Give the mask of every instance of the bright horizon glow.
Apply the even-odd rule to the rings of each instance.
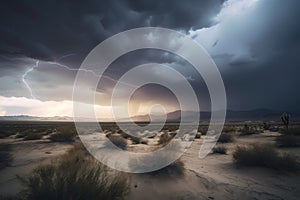
[[[0,96],[0,115],[2,116],[7,115],[5,116],[28,115],[32,116],[45,117],[64,116],[73,117],[73,102],[69,100],[59,101],[43,101],[36,99],[31,99],[24,97],[8,97]],[[112,118],[111,111],[112,110],[110,106],[106,106],[94,105],[96,115],[100,118]],[[85,105],[83,102],[79,104]]]
[[[8,97],[0,96],[0,116],[11,116],[26,115],[36,117],[73,117],[73,101],[68,100],[58,101],[43,101],[36,99],[32,99],[24,97]],[[107,106],[93,105],[95,110],[96,117],[101,120],[113,120],[114,118],[112,112],[112,106]],[[143,104],[138,106],[138,110],[134,112],[129,110],[130,115],[131,117],[140,115],[144,115],[152,113],[153,114],[162,114],[156,110],[152,110],[153,105],[148,104],[144,105]],[[84,108],[84,106],[92,106],[84,103],[79,103],[79,106]],[[176,109],[172,109],[172,107],[167,108],[167,112],[177,111]],[[89,116],[79,116],[85,118],[89,118]]]

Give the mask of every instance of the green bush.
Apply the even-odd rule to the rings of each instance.
[[[124,199],[129,190],[129,179],[126,174],[110,170],[109,168],[93,159],[93,158],[83,151],[79,150],[72,150],[67,154],[57,159],[53,163],[36,168],[28,178],[19,178],[27,189],[21,192],[23,199],[30,199],[37,200],[41,199],[50,200],[70,199],[74,200],[79,199]]]
[[[243,146],[237,146],[233,154],[233,158],[236,163],[241,165],[252,166],[258,166],[270,168],[278,170],[289,170],[293,171],[298,170],[299,166],[299,163],[295,160],[297,159],[288,154],[280,154],[276,151],[274,147],[268,144],[253,144],[247,147]]]

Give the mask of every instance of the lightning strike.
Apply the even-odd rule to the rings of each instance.
[[[39,60],[36,60],[35,65],[32,66],[32,67],[25,71],[25,72],[22,76],[22,82],[23,82],[25,86],[28,90],[32,99],[37,99],[35,95],[34,94],[33,90],[30,86],[26,80],[26,76],[30,73],[35,69],[39,67]],[[100,75],[99,75],[92,70],[84,69],[81,68],[79,69],[72,68],[60,63],[56,61],[42,61],[44,62],[55,66],[55,67],[59,66],[58,67],[66,69],[70,71],[83,71],[87,73],[91,73],[92,75],[96,77],[100,77]],[[102,76],[102,77],[106,78],[115,82],[119,81],[107,76]],[[64,56],[63,56],[57,60],[61,60],[61,59],[75,54],[69,54]],[[133,85],[126,83],[122,82],[122,84],[132,87],[134,87]]]
[[[38,59],[35,63],[35,65],[30,68],[26,71],[25,72],[22,76],[22,82],[23,82],[25,86],[28,90],[30,93],[32,99],[36,99],[35,95],[33,93],[32,89],[29,85],[26,80],[26,76],[32,71],[36,68],[37,68],[39,64],[39,60]]]

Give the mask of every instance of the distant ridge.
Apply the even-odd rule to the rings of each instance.
[[[226,117],[226,122],[234,121],[238,122],[239,121],[280,121],[280,117],[283,112],[279,111],[275,111],[267,109],[253,109],[255,110],[237,111],[231,110],[227,110]],[[23,115],[18,115],[14,116],[0,116],[0,121],[73,121],[72,117],[65,116],[43,117]],[[178,111],[171,112],[167,114],[167,122],[179,122],[181,119],[181,114],[186,122],[192,122],[195,118],[197,116],[197,112],[191,111],[184,111],[176,110]],[[124,122],[130,121],[141,122],[146,122],[150,120],[150,115],[139,115],[131,118],[132,119],[126,118],[120,120]],[[206,111],[200,113],[200,121],[210,121],[211,113]],[[291,117],[292,121],[300,121],[300,112],[292,112]],[[155,122],[163,121],[165,117],[158,115],[152,115],[152,120]],[[111,121],[108,119],[98,120],[105,122]],[[81,121],[90,121],[86,118]]]
[[[72,117],[64,116],[45,117],[32,116],[26,115],[16,115],[14,116],[0,116],[0,120],[3,121],[73,121],[73,119]]]
[[[226,121],[228,122],[233,121],[231,122],[248,121],[280,121],[280,116],[282,115],[283,111],[275,111],[267,109],[256,109],[252,110],[239,111],[231,110],[227,110],[226,115]],[[167,114],[167,121],[170,122],[179,122],[181,119],[181,115],[183,116],[184,120],[185,121],[189,122],[193,121],[196,117],[197,116],[197,112],[191,111],[184,111],[176,110],[178,111],[171,112]],[[200,121],[210,121],[211,113],[206,111],[202,111],[201,113],[200,111]],[[136,116],[132,117],[132,120],[136,122],[143,121],[149,121],[150,117],[149,115],[139,115],[141,116]],[[295,113],[291,113],[292,118],[291,116],[292,121],[300,121],[300,112],[293,112]],[[161,116],[156,115],[152,115],[152,120],[155,121],[162,121],[164,118]],[[129,120],[123,119],[124,121],[128,121]]]

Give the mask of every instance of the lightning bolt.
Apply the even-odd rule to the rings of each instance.
[[[30,86],[26,80],[26,76],[34,70],[39,67],[39,60],[36,60],[34,65],[32,67],[25,71],[25,72],[22,76],[22,81],[29,92],[32,99],[37,99],[33,92],[32,88]],[[69,67],[56,61],[44,61],[42,62],[47,63],[55,66],[55,67],[59,66],[58,67],[66,69],[70,71],[83,71],[87,73],[91,73],[94,76],[98,78],[100,77],[100,75],[95,73],[93,70],[83,69],[81,68],[77,69]],[[63,56],[56,60],[60,60],[67,57],[76,54],[69,54]],[[103,77],[113,81],[115,82],[119,81],[107,76],[101,76]],[[120,82],[123,84],[132,87],[134,87],[135,86],[124,82]]]
[[[32,90],[30,86],[29,85],[26,80],[26,76],[36,68],[37,68],[39,64],[39,60],[38,59],[35,63],[35,65],[34,65],[26,71],[25,72],[22,76],[22,82],[23,82],[25,86],[28,90],[31,96],[31,98],[36,99],[35,95],[34,95]]]
[[[77,54],[73,53],[69,53],[71,54],[67,54],[63,56],[62,56],[55,61],[58,62],[63,59]]]

